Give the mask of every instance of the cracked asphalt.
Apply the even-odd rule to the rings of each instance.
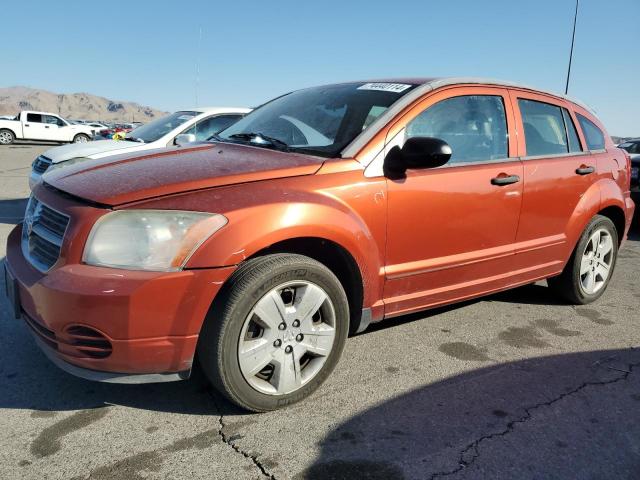
[[[199,373],[187,382],[139,386],[98,384],[75,378],[55,368],[38,349],[23,323],[8,316],[6,298],[0,299],[0,479],[163,479],[167,478],[270,479],[486,479],[565,479],[640,478],[640,291],[638,280],[640,261],[640,229],[637,224],[621,253],[613,280],[606,294],[592,306],[574,307],[558,302],[542,283],[445,308],[391,320],[349,340],[343,357],[331,379],[308,400],[278,412],[257,415],[241,412],[212,391]],[[17,145],[0,148],[0,229],[2,257],[7,234],[20,218],[26,202],[29,163],[49,145]]]

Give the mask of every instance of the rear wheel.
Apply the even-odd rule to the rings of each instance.
[[[77,134],[73,139],[73,143],[85,143],[91,140],[90,139],[86,134]]]
[[[11,131],[7,129],[3,129],[1,130],[0,131],[0,144],[4,145],[8,145],[13,143],[15,140],[15,136],[12,131]]]
[[[329,269],[315,260],[300,255],[276,254],[253,259],[242,265],[229,280],[217,298],[201,332],[198,349],[199,359],[205,373],[216,389],[239,406],[254,411],[265,411],[277,409],[305,398],[321,385],[337,364],[347,337],[349,325],[349,308],[345,293],[339,281]]]
[[[585,304],[593,302],[603,294],[607,287],[614,271],[618,250],[618,240],[617,231],[612,221],[608,218],[597,214],[589,223],[585,229],[569,261],[560,276],[548,279],[549,286],[565,299],[574,304]]]

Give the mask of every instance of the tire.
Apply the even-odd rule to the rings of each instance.
[[[0,132],[0,145],[8,145],[12,144],[15,140],[15,136],[13,132],[11,130],[5,129],[1,129]]]
[[[582,305],[590,303],[599,298],[605,291],[613,275],[618,253],[618,237],[616,227],[610,219],[601,215],[595,215],[587,225],[562,273],[558,276],[547,279],[549,286],[562,298],[573,304]],[[595,246],[595,234],[599,234],[597,242],[599,246]],[[593,284],[588,280],[593,278]]]
[[[74,136],[72,144],[73,143],[85,143],[90,141],[90,137],[85,134],[78,134]]]
[[[201,331],[198,343],[198,357],[205,375],[217,390],[238,406],[250,411],[261,412],[278,409],[306,398],[323,383],[336,366],[345,344],[349,328],[349,308],[346,295],[340,283],[333,273],[321,263],[302,255],[284,254],[272,254],[250,260],[240,266],[223,287],[214,302]],[[258,343],[262,346],[251,351],[260,353],[251,355],[244,353]],[[311,313],[304,316],[303,309]],[[265,361],[270,362],[258,370]],[[314,310],[316,303],[321,306]]]

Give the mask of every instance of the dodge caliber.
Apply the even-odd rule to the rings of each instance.
[[[363,331],[373,322],[547,279],[549,287],[570,303],[586,304],[603,295],[612,277],[618,251],[627,234],[635,206],[630,197],[630,162],[628,154],[615,146],[590,108],[567,98],[510,83],[469,78],[443,78],[353,82],[304,89],[277,97],[205,142],[87,161],[48,171],[34,189],[23,220],[9,235],[5,275],[8,293],[17,318],[21,318],[49,359],[68,372],[89,379],[111,382],[153,382],[188,379],[196,358],[211,383],[231,401],[251,411],[269,411],[306,398],[335,368],[348,336]]]

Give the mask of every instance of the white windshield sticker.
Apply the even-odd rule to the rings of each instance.
[[[412,86],[408,84],[394,83],[368,83],[356,88],[359,90],[368,90],[383,91],[399,93],[411,87]]]

